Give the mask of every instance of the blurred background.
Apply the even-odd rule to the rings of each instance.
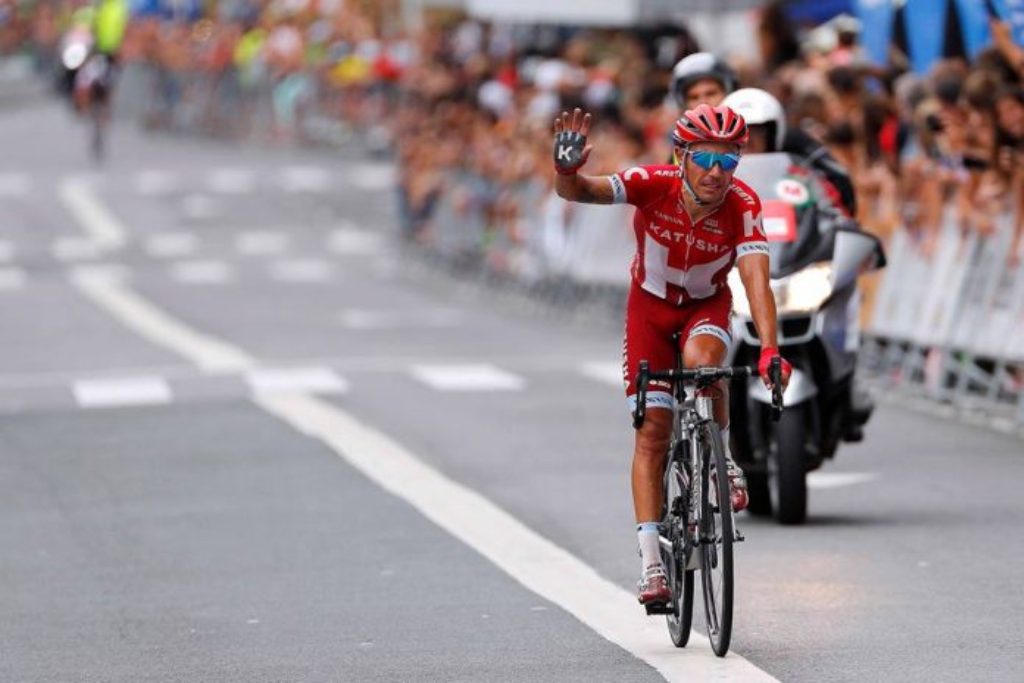
[[[0,0],[0,399],[4,553],[0,579],[9,584],[0,668],[7,680],[70,680],[81,665],[89,680],[137,680],[146,652],[158,654],[157,680],[640,680],[656,675],[423,520],[253,407],[250,397],[299,392],[320,396],[407,444],[422,460],[483,495],[628,589],[635,579],[626,468],[632,434],[620,400],[619,337],[633,243],[628,208],[569,205],[553,194],[551,122],[560,111],[579,106],[594,114],[592,175],[666,161],[680,105],[672,90],[675,65],[697,51],[715,54],[743,87],[763,88],[783,103],[786,127],[814,138],[849,175],[858,227],[884,243],[888,266],[861,278],[861,294],[844,311],[843,346],[859,352],[855,391],[878,408],[865,433],[842,433],[849,457],[807,479],[812,498],[807,527],[795,533],[749,514],[735,650],[784,680],[1013,680],[1021,653],[1014,600],[1023,513],[1017,493],[1024,411],[1024,3],[1019,0],[290,0]],[[424,610],[399,627],[354,588],[367,585]],[[973,657],[962,658],[942,644],[965,637]],[[496,657],[493,641],[518,643],[513,657]],[[566,649],[578,671],[564,675]]]

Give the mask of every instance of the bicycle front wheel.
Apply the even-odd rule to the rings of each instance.
[[[700,534],[702,563],[701,568],[706,624],[712,648],[717,656],[724,657],[730,646],[733,616],[733,549],[734,533],[731,501],[724,450],[719,431],[714,423],[707,423],[700,433],[700,445],[703,449]]]
[[[697,552],[687,547],[686,534],[687,503],[687,479],[680,460],[676,457],[666,471],[665,491],[666,495],[666,513],[663,525],[667,538],[671,544],[671,549],[662,547],[663,564],[667,569],[673,599],[671,612],[667,615],[667,624],[671,640],[676,647],[685,647],[688,642],[691,630],[694,595],[694,571],[687,568],[687,552]]]

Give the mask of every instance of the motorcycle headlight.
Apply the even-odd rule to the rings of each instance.
[[[62,62],[65,68],[69,70],[75,70],[82,66],[86,58],[88,51],[85,45],[78,43],[73,43],[65,48],[62,53]]]
[[[832,293],[832,265],[827,263],[813,264],[792,275],[772,281],[770,285],[775,296],[778,313],[784,313],[812,311],[820,307]],[[733,294],[733,309],[739,316],[752,317],[749,304],[738,272],[735,268],[729,275],[729,284]]]

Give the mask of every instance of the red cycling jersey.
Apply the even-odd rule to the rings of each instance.
[[[756,193],[744,183],[734,179],[721,205],[694,225],[682,201],[682,183],[677,166],[638,166],[610,176],[615,203],[631,203],[637,207],[634,220],[637,249],[631,269],[633,284],[627,306],[623,369],[626,391],[634,410],[635,377],[640,360],[647,360],[654,370],[670,369],[675,361],[675,350],[671,342],[672,333],[682,332],[682,343],[694,335],[709,334],[730,344],[729,325],[731,294],[727,282],[728,273],[738,258],[751,254],[768,254],[768,243],[762,227],[761,205]],[[666,385],[653,382],[647,403],[655,407],[671,407],[673,401]]]
[[[768,254],[768,245],[762,226],[761,205],[756,193],[743,182],[734,179],[721,205],[694,225],[682,203],[682,183],[677,165],[636,166],[611,176],[615,203],[628,203],[637,206],[634,221],[637,249],[631,270],[633,280],[644,290],[676,305],[710,297],[726,286],[726,278],[737,258],[751,253]]]

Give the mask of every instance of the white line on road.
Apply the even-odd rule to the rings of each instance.
[[[663,620],[645,617],[632,593],[612,583],[572,554],[540,535],[478,493],[436,471],[388,437],[321,399],[300,394],[278,394],[256,396],[255,403],[310,437],[320,439],[348,463],[386,490],[406,501],[437,525],[471,547],[528,589],[570,613],[600,635],[656,668],[666,679],[674,681],[776,681],[735,653],[723,659],[714,656],[706,639],[695,636],[684,652],[669,643]],[[252,366],[254,360],[242,351],[186,327],[117,282],[99,282],[86,290],[95,301],[130,328],[161,346],[177,351],[203,368],[223,366],[227,360],[236,367]]]
[[[154,258],[167,259],[177,258],[193,254],[198,249],[198,238],[192,233],[177,232],[151,235],[144,244],[145,251]]]
[[[396,183],[396,176],[393,164],[367,163],[353,166],[350,170],[350,183],[357,189],[369,191],[381,191],[388,190],[394,187]]]
[[[19,268],[0,268],[0,291],[8,291],[20,289],[24,287],[27,279],[24,271]]]
[[[255,361],[241,349],[193,330],[165,313],[125,286],[117,278],[88,276],[80,273],[72,277],[73,284],[85,295],[128,327],[155,344],[180,354],[194,362],[202,369],[209,372],[235,372],[255,367]]]
[[[206,188],[214,193],[235,195],[251,193],[255,188],[255,177],[252,171],[239,168],[222,168],[211,171],[206,178]]]
[[[418,380],[437,390],[444,391],[509,391],[520,390],[525,387],[525,380],[518,376],[504,371],[492,365],[486,364],[459,364],[457,365],[416,365],[411,368],[412,375]]]
[[[195,193],[182,197],[180,203],[182,215],[188,220],[201,221],[210,219],[219,215],[222,210],[220,205],[217,200],[205,194]]]
[[[388,330],[407,328],[447,328],[459,326],[463,322],[464,316],[463,312],[456,309],[440,308],[436,309],[421,309],[404,311],[357,309],[348,309],[341,312],[339,318],[341,325],[347,329],[359,331]]]
[[[182,284],[193,285],[205,285],[224,284],[229,282],[233,279],[234,273],[230,265],[221,261],[183,261],[172,264],[170,268],[171,277]]]
[[[117,249],[123,247],[128,232],[124,226],[102,203],[86,180],[79,178],[70,178],[62,181],[59,188],[60,199],[90,237],[104,249]]]
[[[277,281],[291,283],[308,283],[328,281],[333,274],[333,267],[331,263],[318,259],[292,259],[274,262],[270,266],[271,277]]]
[[[0,196],[7,197],[22,197],[30,193],[32,184],[28,175],[23,173],[0,173]]]
[[[348,382],[328,368],[318,367],[306,367],[302,368],[261,368],[247,373],[247,380],[252,390],[258,394],[275,393],[296,393],[300,392],[322,394],[334,394],[343,393],[348,390]]]
[[[144,196],[164,196],[176,192],[180,187],[180,179],[177,173],[160,170],[146,170],[138,173],[134,178],[134,185],[136,192]]]
[[[258,255],[279,254],[283,252],[288,248],[289,236],[283,232],[267,231],[253,231],[241,233],[236,236],[235,247],[242,254],[254,256]]]
[[[332,174],[326,169],[315,167],[288,167],[281,170],[280,183],[284,191],[291,193],[317,193],[329,191],[334,184]]]
[[[656,668],[667,679],[673,681],[772,681],[776,680],[735,653],[723,659],[714,656],[706,639],[695,633],[686,651],[675,648],[668,639],[663,619],[646,618],[632,593],[608,581],[575,556],[540,535],[478,493],[432,469],[399,444],[324,401],[301,395],[259,396],[257,403],[301,432],[323,441],[342,458],[383,488],[410,503],[426,517],[481,554],[527,588],[565,610],[605,638]]]
[[[808,474],[807,479],[807,488],[822,490],[838,488],[866,483],[875,479],[879,476],[875,473],[869,473],[820,472],[813,472]]]
[[[147,376],[97,380],[81,380],[73,384],[74,397],[79,406],[85,408],[103,408],[123,406],[166,404],[172,400],[172,392],[165,380],[159,377]]]
[[[588,362],[581,365],[579,369],[580,373],[589,378],[603,383],[621,388],[623,385],[623,371],[621,363],[603,362]]]
[[[327,242],[328,251],[341,255],[366,255],[381,252],[383,245],[383,240],[380,234],[362,230],[345,228],[333,231],[329,236]]]

